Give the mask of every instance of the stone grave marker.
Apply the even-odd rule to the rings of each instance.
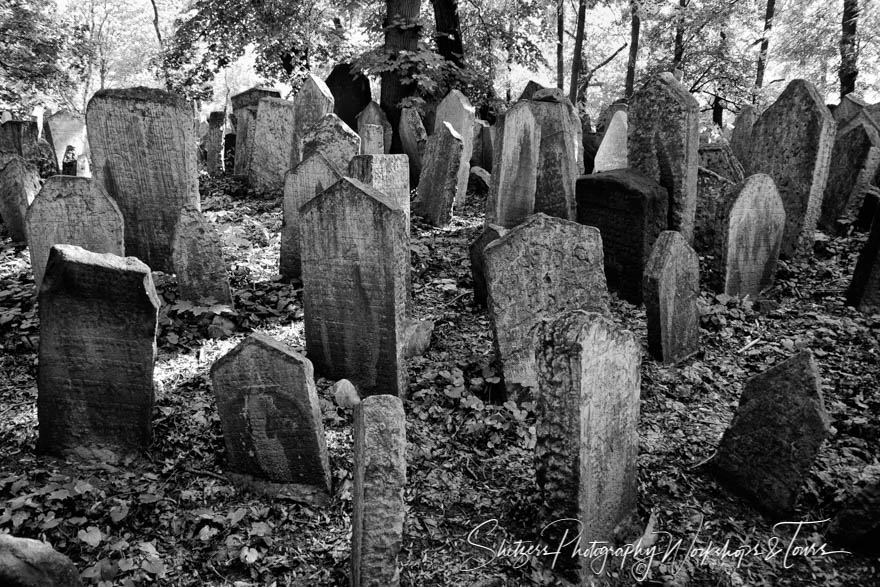
[[[481,234],[469,245],[469,254],[474,292],[474,304],[481,307],[487,307],[487,301],[488,295],[487,290],[484,259],[483,254],[485,247],[505,234],[507,230],[500,226],[490,224],[485,226]]]
[[[392,128],[385,113],[382,109],[379,104],[371,100],[357,116],[357,124],[358,134],[362,135],[362,128],[366,125],[377,125],[382,127],[383,131],[383,153],[389,153],[392,139]]]
[[[475,119],[473,133],[473,146],[471,155],[470,166],[472,167],[476,166],[490,171],[492,162],[492,150],[490,124],[487,121],[479,119]]]
[[[757,119],[757,113],[753,105],[744,105],[737,114],[730,140],[730,148],[737,160],[745,167],[747,166],[747,159],[750,146],[752,129]]]
[[[556,88],[552,90],[541,90],[534,95],[532,100],[526,102],[533,114],[540,136],[537,166],[534,211],[571,220],[574,219],[575,197],[575,182],[582,168],[582,141],[580,120],[569,100]]]
[[[850,93],[843,97],[837,107],[834,109],[833,116],[839,127],[851,119],[864,109],[867,105],[865,101],[860,97]]]
[[[699,296],[699,259],[696,253],[679,233],[674,231],[664,231],[657,238],[645,269],[643,284],[643,293],[646,312],[648,336],[648,348],[652,356],[666,364],[675,364],[688,358],[699,351],[699,310],[697,304]]]
[[[352,524],[351,587],[383,586],[396,587],[400,584],[397,561],[402,542],[405,517],[404,491],[406,483],[406,425],[404,409],[401,399],[392,395],[382,394],[364,398],[354,409],[354,479]]]
[[[876,209],[868,238],[858,258],[851,283],[847,293],[847,303],[863,312],[880,312],[880,209]]]
[[[455,206],[459,207],[465,204],[466,191],[470,167],[470,161],[473,151],[473,129],[475,121],[475,110],[468,99],[458,89],[452,89],[444,98],[438,106],[435,114],[434,133],[436,133],[440,125],[448,122],[461,138],[462,146],[458,161],[459,165],[455,190]]]
[[[405,327],[406,281],[408,277],[406,221],[403,211],[390,197],[372,187],[350,178],[343,178],[301,207],[302,273],[306,344],[309,356],[319,373],[334,379],[347,378],[355,384],[363,396],[385,393],[402,396],[406,391],[407,377],[402,354],[403,331]]]
[[[177,276],[179,294],[182,299],[194,302],[213,300],[217,303],[231,305],[233,303],[223,255],[221,239],[212,225],[197,208],[189,206],[182,210],[175,229],[172,244],[173,265]]]
[[[525,100],[531,100],[536,92],[547,88],[534,80],[529,80],[524,88],[522,92],[517,100],[517,102]]]
[[[628,114],[628,104],[620,101],[615,101],[602,111],[597,121],[595,133],[601,141],[614,117],[617,112],[623,112]]]
[[[861,232],[866,232],[870,230],[871,224],[875,214],[880,206],[880,188],[873,186],[866,190],[863,204],[854,224],[854,230]]]
[[[527,102],[519,102],[510,108],[496,127],[492,180],[485,216],[487,224],[495,224],[507,228],[513,228],[534,212],[541,130],[536,121]]]
[[[822,444],[829,433],[830,419],[825,409],[818,370],[810,351],[803,351],[745,382],[737,411],[730,425],[724,433],[716,453],[710,462],[711,469],[724,481],[751,500],[761,511],[774,518],[780,518],[793,510],[804,481]]]
[[[250,153],[251,160],[248,167],[248,184],[259,191],[272,192],[281,191],[283,187],[284,175],[296,162],[296,106],[294,102],[277,98],[262,98],[259,103],[254,131],[253,147]]]
[[[423,165],[423,161],[427,140],[427,134],[417,110],[412,107],[403,107],[401,111],[401,119],[399,125],[399,131],[403,152],[408,156],[410,173],[410,185],[415,188],[418,184],[419,178]]]
[[[828,178],[823,197],[819,222],[821,228],[833,234],[837,232],[837,224],[839,220],[849,224],[856,219],[864,201],[865,193],[871,185],[880,167],[880,133],[871,125],[861,123],[837,134],[832,152]]]
[[[360,153],[360,137],[353,129],[348,126],[335,114],[327,114],[305,137],[303,143],[303,160],[315,153],[320,153],[336,168],[342,171],[346,170],[352,158]]]
[[[695,217],[693,248],[701,255],[714,254],[718,227],[717,223],[719,210],[732,196],[735,183],[713,171],[701,166],[698,171],[698,196]]]
[[[458,176],[463,146],[462,138],[448,122],[444,122],[442,128],[429,137],[424,158],[417,197],[412,204],[412,213],[423,217],[426,222],[435,226],[446,226],[453,216],[453,209],[458,183]]]
[[[360,126],[361,155],[384,154],[384,130],[380,125],[370,124],[366,124]]]
[[[356,156],[350,161],[347,175],[379,190],[395,201],[404,213],[406,218],[406,236],[410,234],[410,193],[408,177],[408,161],[406,155],[369,154]]]
[[[488,304],[496,351],[502,362],[506,383],[534,387],[537,383],[535,368],[534,328],[542,320],[567,310],[583,309],[608,313],[608,298],[603,263],[602,239],[598,230],[566,220],[541,214],[536,214],[485,247],[483,251],[488,297]]]
[[[199,207],[198,170],[190,105],[185,100],[171,93],[151,88],[99,90],[89,102],[86,115],[94,177],[117,203],[125,221],[125,254],[139,258],[154,271],[173,272],[171,253],[171,239],[181,210],[188,205]]]
[[[347,63],[338,63],[332,70],[326,80],[326,84],[334,99],[334,107],[333,111],[348,127],[357,128],[357,115],[371,102],[371,93],[369,80],[365,75],[352,71],[351,65]]]
[[[210,175],[218,177],[223,175],[224,171],[223,152],[223,135],[225,116],[224,111],[214,111],[209,114],[208,119],[208,132],[205,139],[205,146],[208,171]]]
[[[41,188],[39,173],[36,167],[18,155],[9,155],[5,162],[0,158],[0,215],[8,233],[14,242],[25,242],[27,238],[26,226],[25,221],[28,209]]]
[[[257,109],[260,99],[269,97],[274,98],[280,98],[281,94],[277,90],[257,86],[247,90],[231,97],[231,104],[236,121],[235,128],[236,139],[235,148],[236,153],[233,174],[240,176],[247,176],[249,171],[250,155],[253,148],[253,133],[255,125]]]
[[[627,111],[620,110],[615,113],[595,155],[593,173],[597,173],[614,169],[628,168],[627,151]]]
[[[228,475],[235,485],[272,497],[281,497],[319,506],[327,505],[330,496],[331,480],[326,443],[319,401],[315,386],[311,361],[282,343],[261,333],[252,333],[237,346],[214,363],[211,368],[211,379],[227,451]]]
[[[667,192],[661,185],[644,175],[629,168],[580,177],[577,182],[577,222],[600,229],[604,250],[604,270],[609,288],[617,292],[620,297],[637,305],[642,302],[642,282],[644,270],[656,239],[666,226],[667,216]]]
[[[302,143],[308,132],[320,122],[326,115],[334,112],[334,98],[324,81],[309,73],[293,101],[295,126],[293,147],[294,149],[291,161],[291,167],[302,161]]]
[[[70,113],[66,111],[60,111],[46,118],[45,126],[49,129],[58,166],[62,167],[68,146],[73,147],[75,156],[88,155],[88,146],[85,122],[82,117]],[[77,169],[77,174],[87,176],[88,167],[84,169]]]
[[[159,300],[153,285],[150,268],[136,258],[89,252],[77,246],[62,244],[53,246],[50,252],[39,295],[40,333],[37,406],[39,426],[38,453],[62,456],[69,455],[106,462],[113,462],[146,449],[151,441],[151,418],[154,399],[153,380]]]
[[[744,180],[744,168],[736,158],[730,146],[726,143],[713,143],[700,146],[699,150],[700,166],[712,171],[734,183],[738,183]]]

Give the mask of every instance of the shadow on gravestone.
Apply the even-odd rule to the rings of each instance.
[[[530,108],[540,135],[536,176],[534,212],[573,220],[575,213],[575,183],[578,176],[582,171],[582,141],[580,120],[570,101],[562,94],[561,90],[555,88],[536,92],[532,100],[525,102]]]
[[[304,138],[325,116],[334,112],[334,98],[324,81],[310,73],[293,100],[295,125],[293,149],[290,167],[299,163],[303,157],[302,151]]]
[[[463,206],[465,202],[468,178],[470,167],[470,161],[473,151],[473,129],[475,121],[475,110],[468,99],[458,90],[452,89],[444,98],[437,107],[434,122],[434,135],[441,123],[449,123],[462,139],[462,148],[459,157],[459,164],[455,191],[454,206],[459,207]]]
[[[702,255],[709,255],[715,253],[716,235],[719,228],[717,224],[719,209],[723,208],[733,196],[733,190],[736,184],[725,177],[704,167],[700,167],[698,171],[698,195],[695,216],[693,248]]]
[[[488,297],[485,273],[485,265],[483,254],[485,247],[505,234],[507,230],[500,226],[490,224],[484,227],[482,232],[469,246],[469,255],[474,293],[474,304],[481,307],[487,307]]]
[[[713,143],[700,146],[699,150],[700,166],[716,173],[734,183],[739,183],[745,178],[743,167],[737,159],[729,145],[725,143]]]
[[[414,188],[418,186],[419,177],[422,169],[427,140],[427,134],[417,110],[412,107],[403,107],[401,111],[401,119],[399,125],[399,132],[403,151],[409,157],[410,185]]]
[[[747,158],[750,146],[752,129],[757,119],[757,113],[753,105],[745,105],[738,111],[734,124],[734,128],[731,134],[730,143],[730,148],[737,160],[741,163],[744,168],[748,166]]]

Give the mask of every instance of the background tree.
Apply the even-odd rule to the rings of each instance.
[[[860,10],[857,0],[844,0],[843,7],[840,47],[841,65],[839,70],[840,88],[840,95],[841,99],[846,95],[855,91],[856,80],[858,75],[858,66],[857,26]]]

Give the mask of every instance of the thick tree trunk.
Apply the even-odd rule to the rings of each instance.
[[[557,89],[564,89],[564,64],[563,66],[564,57],[564,0],[557,0],[557,53],[556,51],[557,85]]]
[[[769,40],[769,34],[772,28],[772,23],[775,12],[775,0],[767,0],[765,19],[764,33],[761,42],[757,66],[756,80],[755,83],[756,88],[762,88],[764,73],[766,65]]]
[[[587,0],[580,0],[577,19],[577,26],[573,59],[572,64],[571,78],[569,96],[570,101],[574,104],[577,100],[578,83],[582,66],[582,58],[583,40],[586,16]]]
[[[625,95],[627,99],[630,98],[634,90],[635,77],[635,73],[639,44],[640,22],[640,8],[638,0],[631,0],[631,36],[625,86]]]
[[[385,38],[384,47],[388,61],[393,64],[398,58],[400,51],[416,51],[421,28],[418,22],[421,0],[386,0]],[[402,99],[411,95],[415,88],[411,83],[403,83],[396,68],[382,73],[380,104],[393,128],[391,152],[396,154],[402,152],[398,129],[400,118],[399,104]]]
[[[435,38],[439,54],[459,67],[464,67],[463,57],[464,53],[460,21],[458,10],[458,0],[431,0],[434,12],[436,33]]]
[[[857,60],[858,56],[856,42],[856,31],[860,11],[857,0],[844,0],[844,5],[842,21],[842,31],[840,43],[841,66],[839,72],[841,99],[855,90],[855,84],[858,73]]]
[[[684,15],[688,0],[679,0],[679,8],[676,20],[676,30],[674,42],[674,51],[672,69],[675,70],[681,68],[684,52],[684,36],[685,20]]]

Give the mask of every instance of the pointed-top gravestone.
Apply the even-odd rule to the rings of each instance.
[[[298,141],[296,131],[296,103],[278,98],[262,98],[258,107],[248,173],[248,184],[256,190],[267,192],[280,192],[283,188],[284,175],[296,162],[297,150],[295,146]]]
[[[89,102],[86,116],[94,177],[117,203],[125,221],[125,253],[140,259],[155,271],[173,272],[171,253],[171,238],[181,210],[188,205],[199,207],[198,170],[192,120],[192,107],[182,98],[161,90],[149,88],[99,90]]]
[[[437,107],[434,124],[434,133],[438,130],[441,124],[448,122],[461,138],[462,146],[459,163],[455,193],[455,206],[462,206],[465,201],[467,185],[470,167],[470,161],[473,149],[473,129],[475,118],[475,110],[468,99],[458,90],[452,89],[444,98]]]
[[[353,71],[349,63],[338,63],[333,69],[326,80],[326,84],[334,98],[334,113],[347,125],[352,128],[357,128],[357,115],[371,102],[371,93],[369,79],[363,74]]]
[[[738,183],[744,180],[744,168],[736,158],[731,148],[728,144],[722,142],[702,145],[699,149],[700,166],[710,170],[724,177],[734,183]]]
[[[360,138],[357,133],[334,114],[328,114],[304,137],[302,156],[303,161],[315,153],[319,153],[336,168],[342,171],[346,170],[352,158],[360,153]]]
[[[818,370],[811,351],[803,351],[745,382],[737,411],[730,425],[724,434],[710,465],[719,477],[747,497],[761,510],[773,518],[780,518],[793,510],[802,486],[808,475],[818,452],[830,430],[830,419],[825,409]]]
[[[483,254],[485,266],[489,309],[496,349],[502,363],[506,383],[532,387],[536,386],[534,334],[533,328],[542,320],[565,310],[584,309],[608,314],[608,299],[603,263],[602,237],[597,229],[566,220],[541,214],[536,214],[485,247]]]
[[[880,166],[880,133],[870,124],[858,124],[838,133],[833,148],[828,179],[824,192],[819,226],[826,231],[833,233],[837,231],[837,224],[839,220],[849,224],[855,221],[862,206],[865,194],[870,187]]]
[[[859,256],[847,295],[847,303],[863,312],[880,312],[880,208],[875,210],[868,238]]]
[[[699,254],[704,255],[714,254],[718,229],[718,218],[719,209],[725,206],[732,196],[735,183],[713,171],[700,166],[698,170],[698,196],[695,220],[693,247]]]
[[[410,183],[412,187],[417,187],[420,174],[423,167],[423,161],[427,140],[427,134],[417,110],[412,107],[403,107],[401,111],[401,119],[399,125],[399,132],[404,153],[409,157]]]
[[[664,231],[657,238],[645,269],[643,288],[647,322],[649,352],[657,359],[666,364],[676,364],[699,351],[699,313],[697,302],[699,295],[699,259],[696,253],[679,233],[672,231]]]
[[[595,133],[599,139],[602,139],[615,115],[618,112],[628,113],[628,104],[620,101],[615,101],[602,111],[597,121]]]
[[[110,253],[120,256],[124,256],[124,222],[118,206],[100,185],[89,178],[54,176],[47,179],[28,211],[26,220],[29,250],[35,281],[35,290],[39,292],[51,247],[56,244],[67,244],[76,245],[95,253]]]
[[[175,229],[172,244],[173,263],[178,282],[179,295],[182,299],[194,302],[212,300],[216,303],[232,305],[232,297],[222,253],[222,246],[220,238],[213,226],[197,208],[187,207],[182,210]]]
[[[765,173],[773,178],[785,207],[786,224],[781,254],[788,257],[811,252],[815,229],[821,210],[821,202],[827,181],[836,124],[815,87],[805,80],[796,79],[789,84],[779,97],[761,116],[753,127],[751,145],[747,159],[746,174]]]
[[[39,426],[38,451],[45,454],[71,455],[110,463],[146,449],[151,439],[151,419],[154,399],[153,374],[156,348],[155,341],[160,303],[153,285],[150,268],[136,258],[89,252],[77,246],[60,244],[52,246],[39,294],[40,336],[37,403]]]
[[[36,167],[17,155],[11,155],[4,161],[0,158],[0,218],[13,241],[20,242],[26,241],[27,235],[25,220],[29,207],[41,188],[39,173]]]
[[[382,127],[383,131],[383,153],[389,153],[392,137],[392,128],[385,113],[376,101],[370,101],[357,116],[357,124],[358,134],[361,134],[362,127],[366,125],[377,125]]]
[[[669,193],[668,228],[680,232],[688,242],[692,242],[697,193],[697,172],[699,165],[699,105],[691,94],[668,72],[650,78],[633,94],[629,108],[628,145],[628,160],[631,168],[637,170],[663,185]]]
[[[343,178],[301,207],[302,273],[306,344],[309,356],[319,373],[334,379],[346,378],[356,385],[363,396],[385,393],[403,396],[408,382],[402,354],[403,331],[405,327],[406,281],[408,277],[406,221],[403,211],[389,196],[354,179]]]
[[[582,153],[582,142],[580,121],[573,106],[558,88],[538,91],[531,100],[525,102],[531,110],[540,136],[536,176],[534,212],[572,220],[575,215],[575,182],[580,172]]]
[[[302,142],[306,134],[327,115],[334,112],[334,98],[324,81],[309,73],[294,100],[294,111],[296,127],[294,141],[294,151],[291,162],[293,166],[302,160]]]
[[[731,135],[730,142],[730,148],[737,160],[745,167],[747,166],[747,157],[750,148],[752,129],[757,119],[757,113],[754,107],[750,105],[746,105],[741,108],[736,117],[735,122],[735,127]]]
[[[541,90],[546,89],[543,85],[533,80],[529,80],[524,88],[517,101],[531,100],[535,93]]]
[[[231,104],[236,121],[235,130],[236,136],[234,174],[240,176],[247,176],[250,159],[250,154],[253,147],[253,134],[259,100],[265,97],[281,98],[280,92],[273,89],[260,87],[254,87],[231,97]]]
[[[615,113],[598,149],[595,156],[593,173],[628,167],[627,152],[627,140],[628,116],[626,110],[621,110]]]
[[[833,116],[839,127],[851,119],[860,112],[867,106],[866,102],[858,96],[852,94],[848,94],[841,99],[839,104],[833,112]]]
[[[454,202],[457,189],[463,143],[461,137],[448,122],[444,122],[442,128],[428,138],[419,185],[418,197],[412,202],[412,213],[422,217],[428,223],[434,226],[446,226],[452,218]]]
[[[281,497],[314,505],[326,505],[329,500],[331,480],[326,444],[319,401],[315,387],[311,362],[282,343],[264,334],[253,333],[211,366],[211,378],[227,451],[228,475],[236,485],[273,497]]]
[[[541,131],[527,102],[519,102],[512,106],[498,123],[494,145],[494,154],[492,180],[485,216],[487,224],[496,224],[505,228],[514,227],[534,212]]]

